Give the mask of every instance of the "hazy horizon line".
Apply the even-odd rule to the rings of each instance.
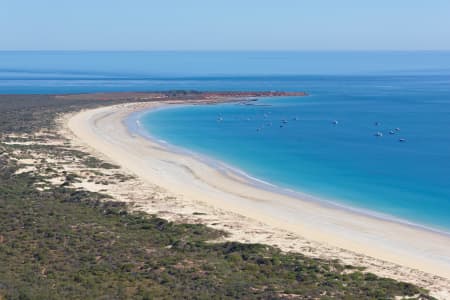
[[[0,49],[0,52],[450,52],[450,49],[308,49],[238,49]]]

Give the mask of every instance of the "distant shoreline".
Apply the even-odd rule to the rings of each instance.
[[[77,114],[68,120],[66,125],[76,136],[72,139],[87,145],[92,152],[107,158],[145,181],[156,185],[192,207],[194,211],[201,210],[204,205],[227,212],[239,218],[248,218],[258,223],[261,222],[275,229],[294,233],[308,240],[340,249],[334,251],[344,251],[337,257],[344,258],[350,255],[354,263],[360,253],[370,261],[370,256],[375,259],[373,265],[381,264],[377,260],[392,262],[397,266],[388,273],[396,279],[399,265],[450,279],[450,258],[448,252],[450,248],[450,240],[447,236],[392,222],[372,218],[356,213],[337,209],[304,201],[294,200],[290,197],[259,189],[231,174],[224,176],[216,170],[192,157],[169,151],[160,145],[142,137],[130,134],[123,122],[131,113],[161,106],[167,102],[152,102],[150,103],[133,103],[85,111]],[[288,250],[293,241],[276,239],[265,241]],[[184,104],[184,100],[176,100],[172,104]],[[325,257],[331,254],[322,251],[319,255]],[[168,210],[175,209],[169,205]],[[253,239],[259,240],[255,234]],[[356,253],[354,257],[348,253]]]
[[[250,98],[267,97],[301,97],[310,95],[306,92],[302,91],[293,92],[277,91],[207,91],[185,90],[167,90],[165,91],[133,92],[109,92],[87,93],[65,94],[58,94],[54,95],[57,99],[66,100],[74,99],[97,100],[112,100],[119,99],[133,101],[141,101],[151,99],[156,99],[161,101],[168,100],[184,100],[194,104],[197,103],[203,104],[207,103],[228,102],[237,101],[254,100]]]

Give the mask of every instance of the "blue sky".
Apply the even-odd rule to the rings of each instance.
[[[450,50],[450,0],[379,0],[375,1],[347,0],[175,0],[0,0],[0,50]]]

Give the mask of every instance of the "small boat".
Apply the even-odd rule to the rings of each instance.
[[[282,119],[282,123],[286,124],[287,122],[288,124],[288,121],[284,119],[283,121]]]
[[[401,138],[400,137],[399,142],[406,142],[406,139],[405,138]]]
[[[395,128],[395,131],[400,131],[400,128]]]
[[[336,121],[335,119],[332,123],[332,124],[337,125],[338,123],[337,119]]]
[[[380,137],[384,136],[383,135],[383,133],[382,132],[379,132],[375,133],[375,136]]]
[[[389,132],[390,135],[394,135],[396,133],[392,130],[390,131]]]

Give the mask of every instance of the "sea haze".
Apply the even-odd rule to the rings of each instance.
[[[226,104],[210,106],[181,107],[154,112],[142,117],[142,122],[151,135],[175,145],[221,160],[254,176],[282,187],[307,193],[319,198],[385,214],[445,231],[450,231],[450,52],[0,52],[0,93],[75,93],[125,91],[150,91],[176,89],[217,90],[270,90],[303,91],[310,93],[309,97],[263,99],[248,105]],[[384,136],[375,136],[379,132]]]
[[[450,52],[327,52],[98,52],[44,51],[28,52],[0,51],[0,94],[13,93],[76,93],[118,91],[149,91],[174,89],[221,90],[261,90],[274,89],[297,90],[309,90],[325,76],[413,76],[418,75],[443,76],[442,80],[448,81],[450,70]],[[338,80],[343,84],[348,83],[345,77]]]

